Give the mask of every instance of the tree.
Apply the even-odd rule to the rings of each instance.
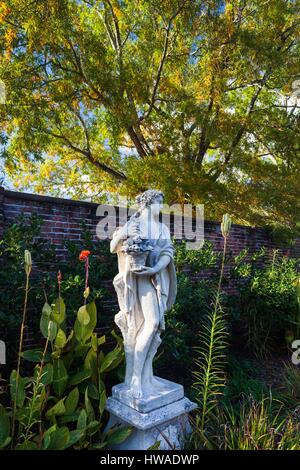
[[[226,211],[236,216],[235,220],[243,223],[276,224],[294,227],[299,220],[300,208],[299,117],[297,101],[290,99],[295,81],[300,76],[300,5],[298,0],[238,0],[234,1],[164,0],[9,0],[1,2],[0,25],[1,50],[0,75],[7,88],[7,103],[0,107],[2,130],[2,153],[7,171],[21,188],[30,185],[36,190],[62,194],[65,188],[75,196],[92,195],[99,198],[106,191],[132,196],[137,192],[152,186],[165,190],[168,202],[205,203],[206,217],[217,218]]]

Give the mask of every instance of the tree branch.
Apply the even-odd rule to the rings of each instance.
[[[110,175],[119,180],[126,180],[126,176],[124,173],[114,169],[103,163],[95,159],[90,150],[88,149],[84,150],[79,147],[78,147],[71,142],[67,137],[61,134],[57,134],[53,132],[49,131],[47,133],[51,135],[55,138],[63,140],[68,146],[70,148],[76,152],[86,157],[91,164]]]
[[[165,37],[163,51],[162,55],[158,69],[155,82],[152,93],[148,110],[143,116],[140,116],[139,123],[148,118],[152,111],[156,100],[156,96],[159,85],[161,78],[164,65],[167,55],[169,45],[170,33],[173,21],[180,13],[184,7],[186,0],[184,0],[179,7],[171,17],[168,22]]]

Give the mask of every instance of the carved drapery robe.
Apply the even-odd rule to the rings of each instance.
[[[127,342],[133,343],[135,337],[143,325],[144,317],[148,312],[143,312],[139,300],[139,291],[138,286],[139,280],[139,276],[130,271],[129,261],[127,255],[121,251],[123,241],[120,241],[114,251],[118,254],[119,273],[115,277],[113,283],[117,294],[120,311],[115,318],[116,323],[121,329],[124,339],[125,351]],[[150,239],[150,244],[154,248],[149,254],[147,260],[146,265],[152,267],[158,262],[161,256],[165,255],[170,257],[170,263],[158,273],[148,278],[150,284],[149,289],[153,286],[156,293],[159,312],[159,331],[165,330],[165,325],[164,316],[165,312],[171,308],[175,301],[177,288],[176,273],[174,263],[174,249],[170,237],[169,229],[163,224],[159,222],[159,237],[156,239]],[[113,235],[116,236],[117,232]]]

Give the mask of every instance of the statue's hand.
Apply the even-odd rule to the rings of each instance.
[[[133,272],[138,275],[149,275],[151,276],[156,274],[157,272],[158,271],[154,268],[153,267],[141,266],[141,267],[134,269],[132,269],[132,273]]]

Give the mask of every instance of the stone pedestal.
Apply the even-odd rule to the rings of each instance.
[[[184,396],[183,386],[160,378],[156,378],[162,386],[154,394],[146,396],[142,398],[133,398],[125,384],[120,384],[114,387],[112,391],[112,397],[108,398],[106,408],[110,413],[110,419],[106,429],[108,429],[117,424],[134,426],[134,430],[128,439],[113,449],[122,450],[145,450],[152,446],[159,441],[161,450],[182,449],[184,444],[185,439],[191,430],[188,418],[188,413],[196,408],[196,404],[192,402]]]

